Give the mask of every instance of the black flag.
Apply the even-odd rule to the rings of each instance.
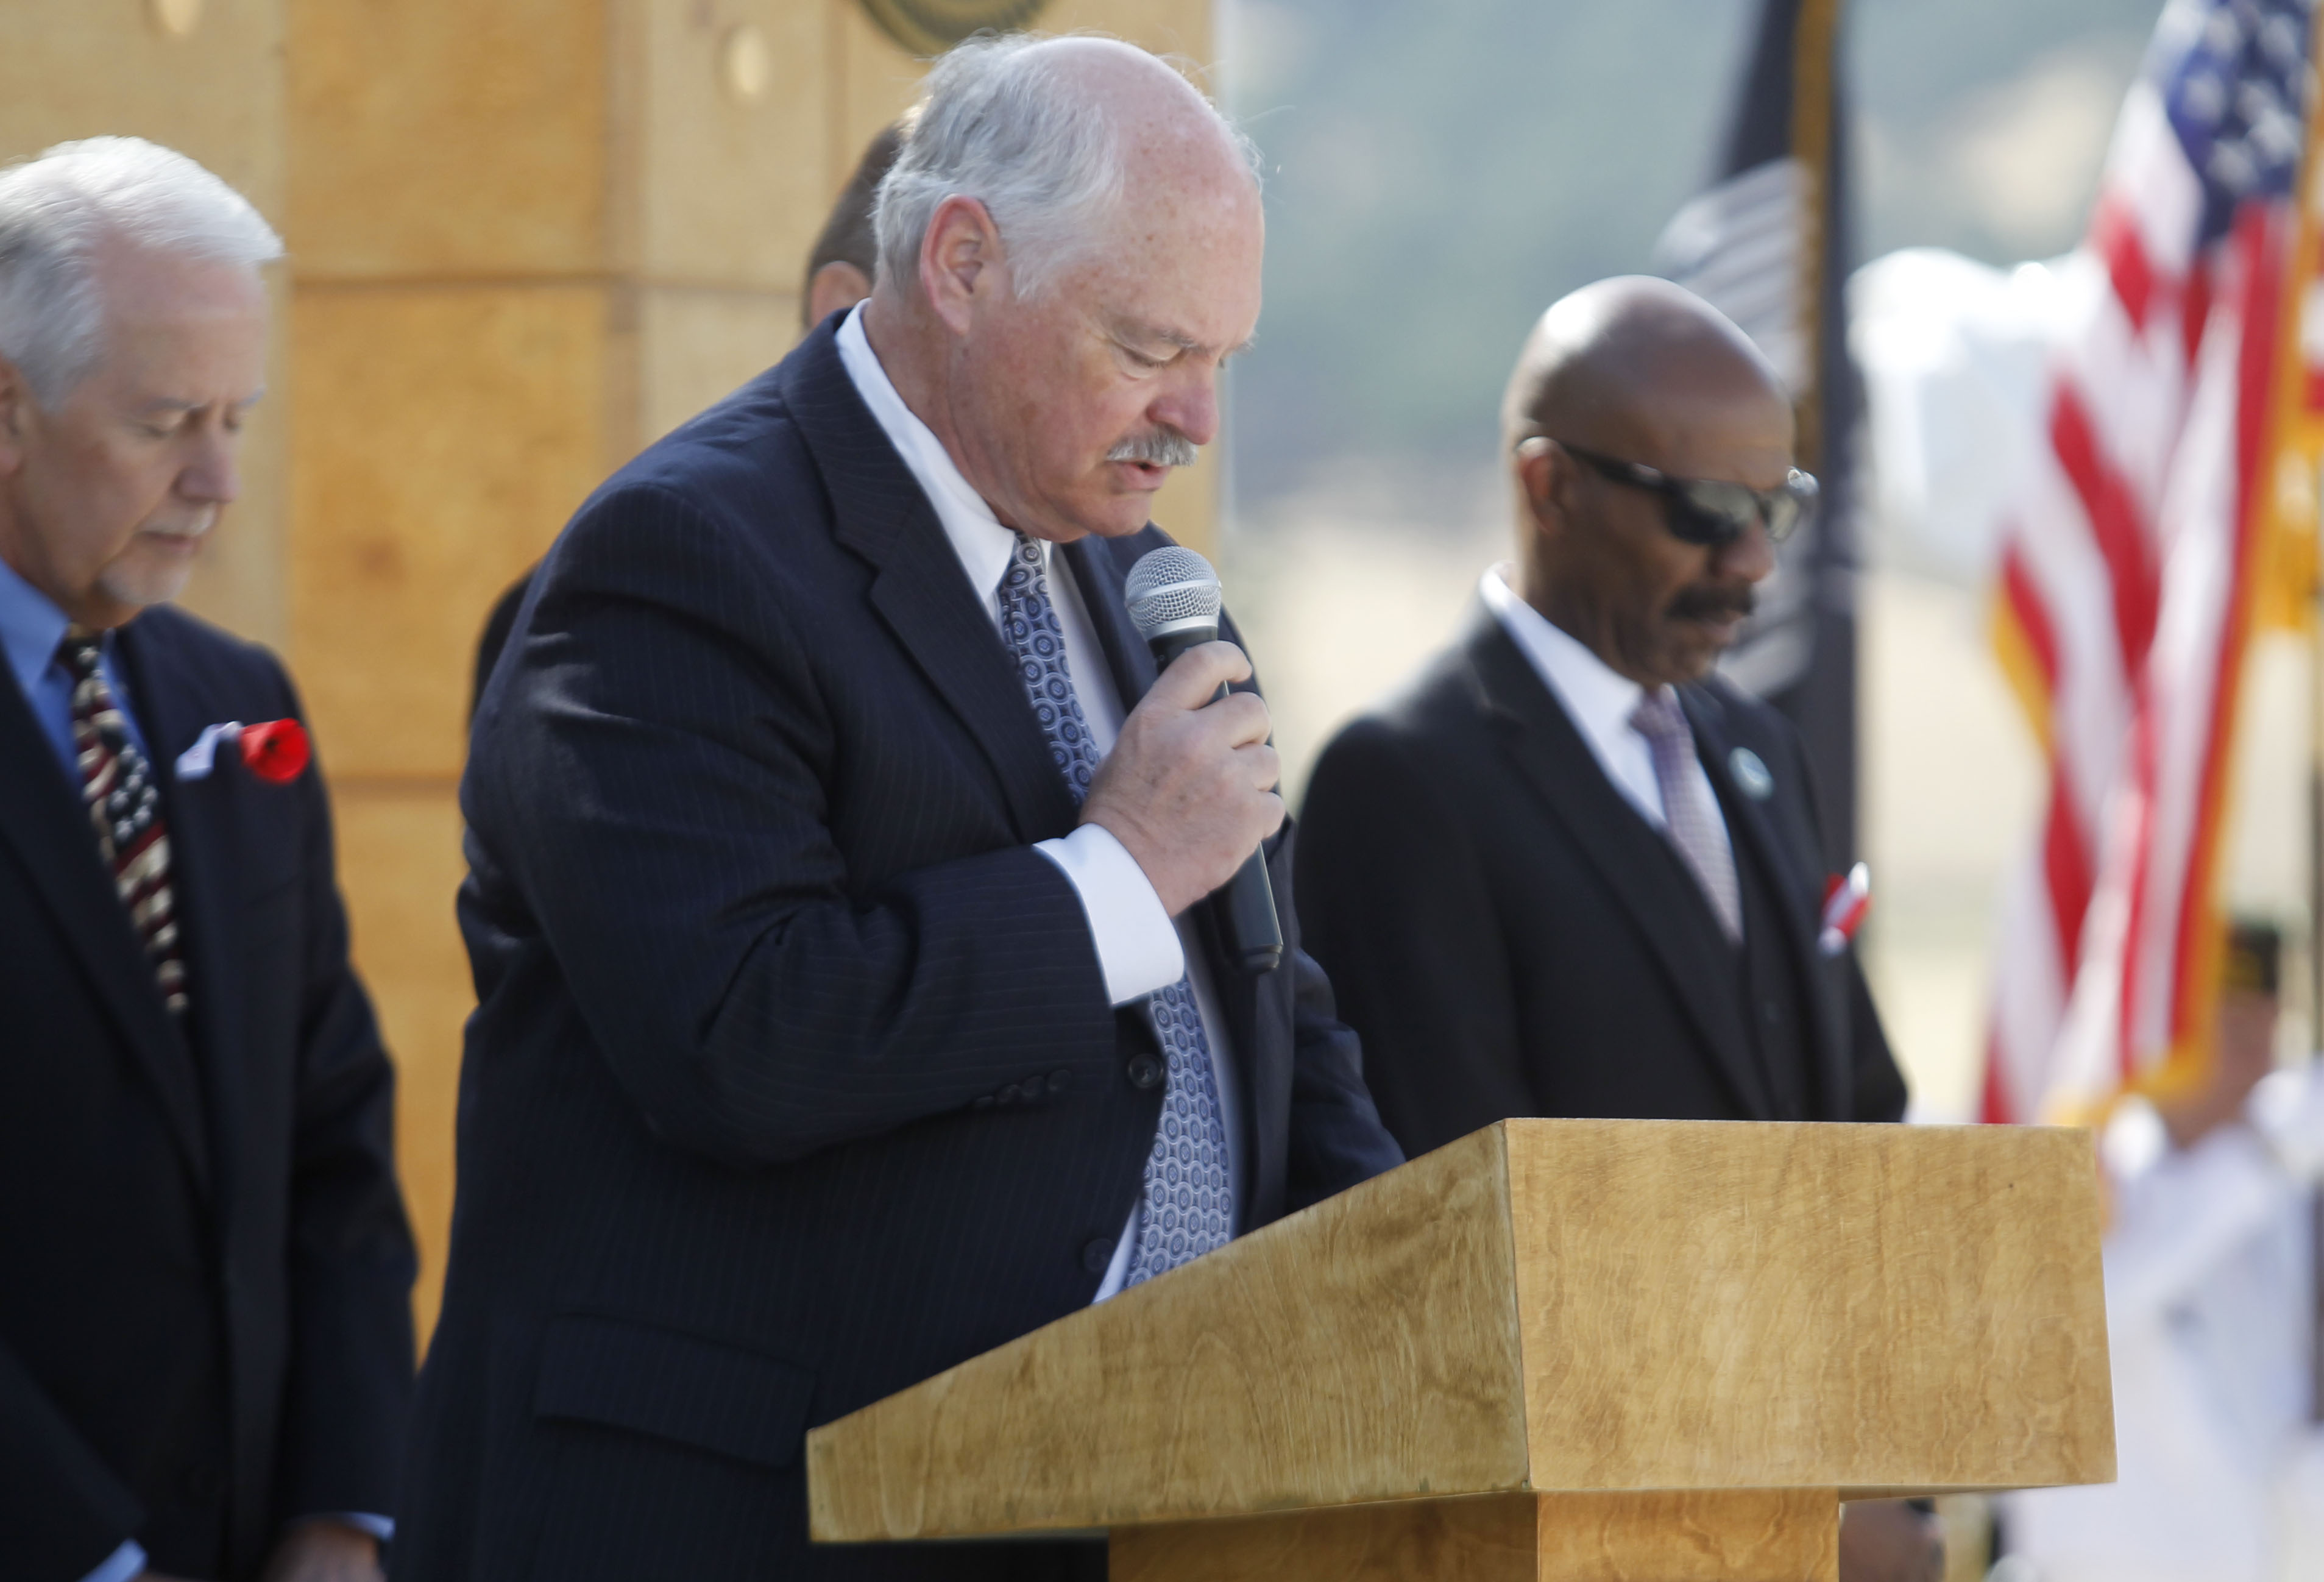
[[[1656,245],[1652,268],[1713,304],[1750,335],[1777,369],[1796,405],[1799,465],[1819,476],[1822,506],[1816,519],[1781,549],[1776,572],[1759,589],[1759,608],[1720,667],[1729,679],[1782,709],[1802,731],[1823,821],[1830,870],[1844,873],[1855,859],[1857,842],[1857,653],[1854,451],[1862,406],[1861,384],[1848,351],[1844,290],[1850,261],[1844,105],[1838,79],[1836,43],[1840,0],[1763,0],[1755,42],[1711,187],[1675,215]]]

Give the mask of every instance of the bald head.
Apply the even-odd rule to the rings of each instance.
[[[1648,687],[1692,681],[1708,671],[1753,608],[1755,586],[1775,567],[1764,524],[1717,542],[1674,529],[1672,500],[1652,483],[1652,475],[1771,490],[1785,486],[1792,468],[1793,418],[1790,403],[1765,357],[1734,325],[1701,300],[1664,280],[1623,276],[1582,288],[1551,307],[1528,337],[1503,398],[1503,431],[1514,486],[1523,597],[1621,675]]]
[[[1502,408],[1503,443],[1513,449],[1527,434],[1545,434],[1686,476],[1712,476],[1694,470],[1703,420],[1753,410],[1789,434],[1790,406],[1771,365],[1746,335],[1709,304],[1670,282],[1647,276],[1623,276],[1595,282],[1560,299],[1537,321],[1523,347],[1506,390]]]

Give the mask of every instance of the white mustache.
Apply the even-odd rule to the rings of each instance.
[[[191,523],[168,525],[153,524],[138,529],[141,534],[163,538],[194,540],[205,537],[214,527],[217,519],[217,513],[212,509]]]
[[[1113,462],[1132,462],[1168,467],[1181,467],[1194,465],[1200,449],[1182,433],[1171,429],[1160,428],[1126,439],[1108,451],[1106,460]]]

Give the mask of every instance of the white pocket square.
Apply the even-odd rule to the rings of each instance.
[[[176,777],[180,782],[207,778],[213,769],[216,750],[221,742],[231,743],[238,741],[243,728],[240,721],[228,721],[205,726],[193,744],[179,755],[175,763]]]

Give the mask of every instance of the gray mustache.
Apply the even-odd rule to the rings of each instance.
[[[1199,448],[1182,433],[1171,429],[1157,429],[1123,439],[1107,453],[1107,461],[1137,463],[1170,467],[1190,467],[1197,460]]]

